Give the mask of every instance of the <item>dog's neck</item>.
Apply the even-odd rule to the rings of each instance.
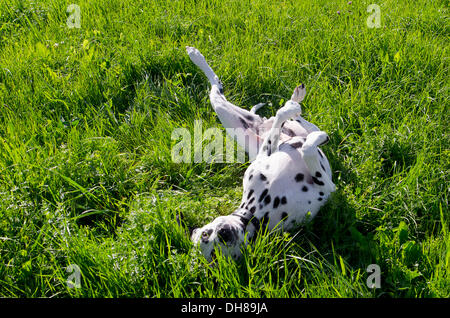
[[[250,228],[256,228],[254,227],[249,227],[248,224],[254,220],[257,221],[252,212],[251,213],[248,209],[240,208],[239,208],[230,215],[237,217],[238,218],[239,218],[243,225],[244,233],[248,233],[251,237],[255,233],[250,233]]]

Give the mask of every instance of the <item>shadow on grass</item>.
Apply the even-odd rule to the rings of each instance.
[[[323,255],[329,255],[334,258],[336,254],[342,256],[351,267],[365,269],[367,265],[371,264],[374,257],[373,250],[373,232],[375,231],[376,225],[357,218],[357,213],[358,207],[352,202],[348,198],[343,188],[346,185],[358,184],[357,180],[358,178],[351,167],[347,167],[339,158],[335,151],[328,153],[328,158],[333,168],[336,185],[336,190],[311,223],[306,225],[306,239],[312,243],[319,251]]]

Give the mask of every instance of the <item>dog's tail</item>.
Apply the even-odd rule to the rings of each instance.
[[[265,105],[267,104],[265,103],[259,103],[255,105],[251,108],[250,112],[254,114],[256,114],[256,113],[259,109]]]

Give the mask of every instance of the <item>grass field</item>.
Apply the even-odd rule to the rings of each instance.
[[[226,0],[198,1],[112,0],[29,1],[10,0],[0,2],[0,297],[450,297],[449,170],[449,18],[447,1],[378,1],[382,21],[379,28],[369,28],[367,7],[375,1]],[[295,233],[261,235],[238,263],[219,256],[215,265],[210,267],[192,246],[184,228],[177,224],[175,216],[182,211],[188,226],[202,226],[217,216],[231,213],[240,203],[243,175],[248,163],[172,163],[172,130],[183,126],[193,132],[195,120],[202,120],[203,128],[222,127],[208,103],[209,86],[203,74],[191,63],[185,51],[185,45],[198,47],[224,83],[225,94],[230,101],[247,109],[261,101],[270,104],[260,112],[271,117],[299,83],[305,83],[308,92],[303,105],[304,117],[328,133],[331,141],[322,148],[330,161],[337,190],[315,219]],[[381,288],[367,286],[369,264],[380,266]],[[65,11],[73,1],[80,7],[80,27],[69,28],[70,13]],[[79,289],[66,283],[79,268]]]

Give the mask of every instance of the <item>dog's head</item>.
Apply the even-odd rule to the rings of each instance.
[[[215,258],[215,247],[220,248],[224,256],[230,256],[235,260],[239,258],[241,254],[240,248],[245,239],[245,229],[248,223],[247,211],[236,210],[232,215],[218,217],[210,223],[200,228],[194,229],[192,233],[191,238],[195,245],[198,245],[205,258],[210,262]]]

